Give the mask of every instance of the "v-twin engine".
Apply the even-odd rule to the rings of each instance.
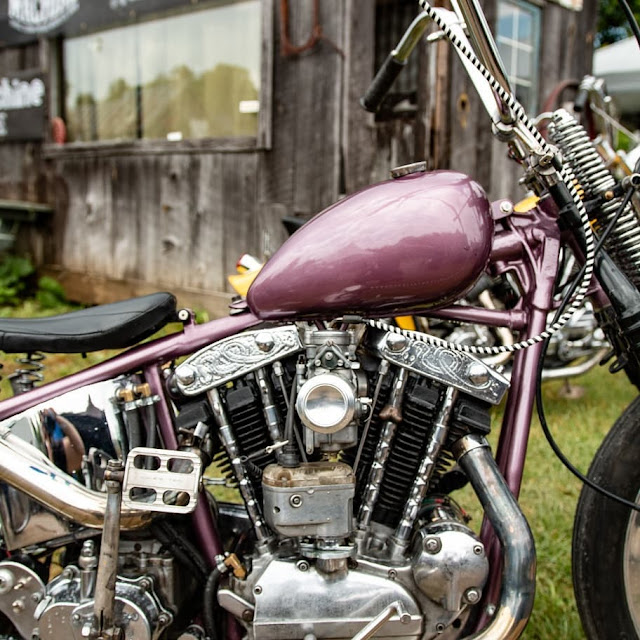
[[[250,521],[253,544],[245,555],[247,578],[223,577],[218,594],[219,604],[243,623],[251,639],[369,637],[376,628],[376,637],[430,638],[459,636],[472,607],[480,601],[489,570],[485,549],[449,493],[467,483],[452,454],[455,443],[472,434],[480,436],[490,431],[489,405],[499,402],[509,384],[502,376],[472,356],[443,349],[396,334],[365,330],[357,326],[334,329],[290,326],[265,329],[229,338],[193,356],[176,368],[175,389],[186,398],[181,413],[184,427],[198,429],[188,415],[205,415],[194,408],[205,402],[219,437],[218,463],[239,489]]]

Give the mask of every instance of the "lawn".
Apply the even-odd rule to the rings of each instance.
[[[532,429],[524,480],[520,500],[536,539],[538,567],[536,607],[524,637],[528,640],[547,640],[555,636],[568,640],[584,639],[574,602],[571,583],[571,556],[570,551],[573,516],[581,485],[562,465],[553,454],[536,419]],[[549,424],[563,450],[578,467],[586,471],[595,451],[617,417],[635,395],[636,391],[621,374],[611,375],[605,368],[599,368],[572,382],[572,386],[581,387],[585,394],[579,399],[569,399],[563,392],[564,382],[547,382],[544,387],[545,408]],[[51,380],[109,357],[112,353],[89,354],[85,360],[81,356],[47,355],[46,380]],[[2,386],[2,397],[6,398],[10,393],[6,377],[15,367],[12,356],[5,355]],[[40,314],[35,306],[28,303],[10,315],[32,316]],[[494,420],[495,426],[491,441],[497,440],[500,413],[498,409]],[[475,511],[474,526],[479,526],[481,515]],[[462,506],[468,509],[471,505],[462,496]],[[6,309],[0,309],[0,316],[9,314]]]

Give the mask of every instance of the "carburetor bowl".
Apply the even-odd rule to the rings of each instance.
[[[290,537],[342,538],[350,534],[352,525],[353,499],[355,491],[355,477],[350,466],[339,462],[322,461],[302,464],[295,468],[287,468],[276,464],[268,465],[264,470],[262,480],[265,519],[270,527],[282,536]]]

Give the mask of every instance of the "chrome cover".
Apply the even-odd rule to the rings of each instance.
[[[82,640],[88,636],[94,619],[93,599],[80,603],[80,571],[74,566],[68,566],[64,572],[47,585],[46,594],[36,612],[39,637],[43,640],[58,640],[63,637],[75,640]],[[139,640],[156,640],[171,622],[173,617],[170,611],[162,606],[155,592],[153,579],[147,575],[133,580],[119,576],[116,580],[115,619],[117,626],[123,629],[125,638]]]
[[[391,363],[460,390],[492,404],[498,404],[509,387],[509,381],[503,376],[474,356],[391,333],[387,333],[377,342],[377,354]]]
[[[0,611],[6,615],[23,638],[31,638],[33,631],[37,624],[34,616],[38,603],[43,599],[45,588],[43,582],[33,570],[21,564],[10,561],[0,562]]]
[[[253,585],[251,598],[254,602],[252,633],[249,637],[258,640],[278,640],[303,638],[310,633],[319,638],[351,638],[390,604],[400,602],[406,612],[404,616],[394,615],[384,625],[378,633],[381,638],[401,637],[405,640],[418,639],[422,635],[423,621],[420,607],[407,588],[398,582],[391,581],[384,577],[356,571],[349,571],[340,575],[328,575],[318,571],[314,565],[282,561],[273,559]],[[241,606],[241,602],[249,603],[249,598],[225,589],[220,593],[220,600],[226,607]]]
[[[69,504],[78,522],[83,523],[82,513],[86,508],[88,495],[94,493],[78,484],[66,471],[54,465],[52,459],[57,462],[55,452],[64,436],[71,439],[78,454],[75,471],[94,453],[98,456],[124,456],[126,449],[124,432],[113,397],[122,385],[123,379],[116,379],[85,386],[39,404],[0,422],[0,480],[7,482],[0,494],[0,518],[2,525],[2,534],[8,549],[12,550],[65,536],[70,530],[68,520],[61,517],[53,506],[61,499]],[[30,499],[24,489],[28,486],[33,486],[44,498],[41,502],[50,506],[51,510]],[[51,487],[55,494],[55,499],[47,500],[45,487]],[[87,494],[80,499],[78,492]]]
[[[194,453],[185,451],[172,451],[143,447],[137,447],[130,451],[126,461],[121,506],[146,511],[187,514],[196,508],[198,497],[202,467],[202,459]],[[157,461],[157,468],[150,469],[143,466],[148,462]]]
[[[179,390],[187,396],[198,395],[233,379],[253,371],[282,358],[300,351],[303,347],[296,326],[289,326],[258,330],[229,337],[205,348],[191,356],[176,368],[176,380]]]

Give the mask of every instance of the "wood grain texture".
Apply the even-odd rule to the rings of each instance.
[[[250,252],[261,258],[271,256],[286,238],[280,218],[293,215],[309,218],[345,194],[387,177],[391,167],[426,158],[429,168],[454,168],[475,177],[493,197],[519,197],[517,165],[506,158],[505,147],[491,138],[488,118],[449,44],[421,45],[417,54],[420,78],[416,113],[378,124],[357,103],[373,75],[375,3],[371,0],[320,0],[320,22],[324,39],[302,54],[283,58],[281,51],[280,1],[263,0],[263,76],[266,82],[261,95],[260,132],[257,138],[186,140],[175,143],[161,140],[113,141],[90,144],[45,145],[0,143],[0,197],[49,203],[54,209],[52,220],[24,233],[20,244],[40,263],[60,265],[66,272],[87,275],[84,285],[74,284],[75,291],[96,285],[98,301],[145,288],[140,283],[197,292],[228,292],[227,277],[241,253]],[[585,1],[585,10],[576,14],[552,3],[544,3],[540,67],[540,103],[559,80],[589,72],[596,5]],[[56,47],[43,43],[0,50],[0,74],[39,66],[48,72],[54,102],[60,102],[55,90]],[[313,0],[289,0],[290,40],[298,45],[308,40],[313,24]],[[495,21],[496,0],[482,2],[490,21]],[[134,287],[96,284],[100,282],[137,283]]]

